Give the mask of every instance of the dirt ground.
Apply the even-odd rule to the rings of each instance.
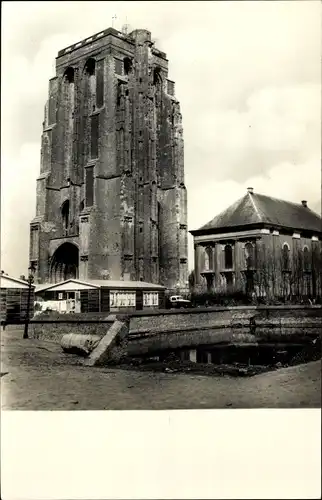
[[[64,354],[60,346],[51,342],[28,339],[22,340],[22,329],[7,328],[5,332],[1,331],[1,409],[7,410],[136,410],[250,408],[321,408],[321,362],[317,361],[262,374],[250,378],[222,377],[213,377],[193,374],[149,372],[115,368],[92,368],[81,366],[79,358],[73,355]]]

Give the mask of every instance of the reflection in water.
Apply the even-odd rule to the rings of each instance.
[[[188,362],[218,365],[232,365],[277,367],[306,362],[321,358],[321,349],[320,328],[308,328],[304,332],[303,328],[256,328],[216,329],[212,330],[209,336],[209,330],[197,331],[198,345],[188,344],[184,345],[184,332],[182,336],[182,344],[176,348],[169,348],[164,342],[162,348],[157,335],[143,340],[147,348],[150,343],[146,354],[142,357],[144,362]]]

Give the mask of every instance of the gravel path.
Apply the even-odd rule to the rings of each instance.
[[[22,340],[22,329],[8,329],[1,333],[1,409],[34,410],[78,410],[191,409],[246,408],[298,408],[302,407],[321,408],[321,362],[317,361],[262,374],[249,378],[223,377],[212,377],[193,374],[140,372],[136,370],[124,370],[116,368],[89,368],[81,366],[78,356],[64,354],[58,344],[30,339]]]

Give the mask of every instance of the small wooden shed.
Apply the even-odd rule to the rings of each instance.
[[[44,307],[50,304],[61,312],[114,312],[159,309],[165,307],[165,287],[155,284],[138,281],[87,280],[87,282],[76,279],[69,279],[56,284],[40,285],[36,285],[36,301],[39,297],[45,302]]]
[[[23,323],[26,319],[29,288],[28,282],[5,274],[1,274],[0,281],[1,279],[1,292],[0,315],[1,324],[18,324]],[[30,291],[30,299],[29,318],[33,317],[34,311],[34,292],[35,288],[33,284]]]

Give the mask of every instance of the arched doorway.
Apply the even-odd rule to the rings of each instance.
[[[52,258],[51,264],[50,275],[50,281],[53,283],[73,278],[78,278],[79,258],[79,253],[78,249],[75,244],[69,243],[63,243],[55,252]]]

